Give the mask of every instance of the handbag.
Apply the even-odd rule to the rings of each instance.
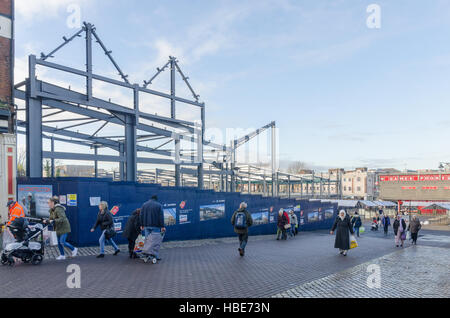
[[[116,230],[115,232],[114,227],[111,227],[105,231],[105,238],[108,240],[115,236],[116,234]]]
[[[404,230],[401,235],[401,240],[404,240],[402,241],[406,240],[406,233]]]
[[[291,228],[291,225],[290,224],[286,224],[285,226],[284,224],[284,227],[286,230]]]

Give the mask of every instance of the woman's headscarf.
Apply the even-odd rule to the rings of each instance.
[[[344,210],[340,210],[339,215],[339,216],[341,219],[343,221],[346,215],[346,211]]]

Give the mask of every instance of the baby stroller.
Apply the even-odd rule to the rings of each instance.
[[[371,231],[378,231],[378,223],[376,219],[374,218],[371,225]]]
[[[43,224],[41,219],[33,225],[29,225],[29,222],[27,218],[17,218],[8,227],[17,242],[7,244],[1,254],[0,261],[2,265],[9,265],[11,266],[15,264],[14,258],[19,258],[25,263],[30,263],[34,265],[38,265],[42,262],[44,255],[44,247],[43,232],[46,227]],[[40,240],[33,240],[39,237],[40,235]]]
[[[157,259],[156,255],[158,255],[161,245],[165,235],[165,231],[161,232],[152,232],[145,238],[143,246],[138,246],[140,247],[135,248],[135,254],[146,263],[150,261],[152,264],[156,264],[158,259]]]

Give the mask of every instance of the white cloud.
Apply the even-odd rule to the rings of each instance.
[[[15,2],[15,9],[16,17],[22,22],[29,22],[36,19],[38,20],[47,19],[50,17],[56,17],[63,10],[64,14],[67,15],[67,9],[69,5],[74,4],[84,5],[89,2],[86,0],[19,0]]]

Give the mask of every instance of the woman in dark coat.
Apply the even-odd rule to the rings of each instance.
[[[114,229],[114,223],[112,215],[109,211],[107,202],[101,201],[99,205],[99,211],[97,217],[96,222],[90,232],[94,232],[97,227],[99,226],[102,233],[99,240],[100,248],[100,253],[96,258],[102,258],[106,255],[104,255],[105,242],[109,242],[113,247],[115,251],[113,255],[116,256],[120,251],[119,247],[116,244],[111,237],[107,237],[107,231]]]
[[[350,248],[350,237],[349,233],[354,234],[353,227],[350,218],[343,209],[341,210],[335,221],[331,230],[329,234],[333,234],[336,229],[337,229],[335,241],[335,245],[334,247],[339,249],[340,253],[345,256],[347,255],[347,252]]]
[[[129,257],[131,258],[135,258],[134,248],[135,246],[135,242],[137,238],[141,232],[140,226],[141,226],[139,217],[141,209],[139,208],[134,211],[133,211],[126,224],[122,235],[128,239],[128,243]]]
[[[286,240],[287,238],[286,231],[285,227],[289,222],[285,213],[283,209],[280,209],[277,222],[278,231],[277,234],[277,239],[278,241],[281,233],[281,238],[282,240]]]
[[[400,247],[399,246],[400,243],[402,248],[405,240],[404,232],[406,232],[406,223],[404,219],[403,219],[401,215],[397,215],[397,217],[394,222],[393,224],[393,228],[395,236],[395,241],[396,247]]]

